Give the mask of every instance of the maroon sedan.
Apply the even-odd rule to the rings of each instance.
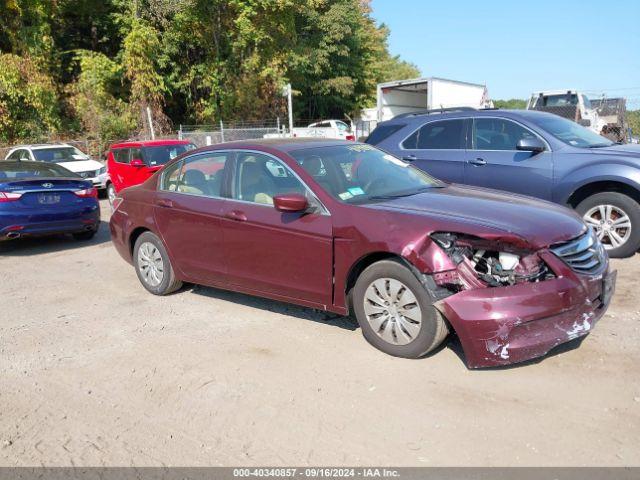
[[[134,266],[142,285],[153,294],[164,295],[179,289],[184,281],[262,296],[346,315],[354,313],[368,342],[390,355],[412,358],[423,356],[437,347],[452,330],[459,336],[469,367],[504,365],[542,356],[555,346],[587,334],[608,307],[614,287],[615,272],[610,272],[607,255],[597,238],[576,214],[561,206],[522,196],[442,183],[401,160],[368,145],[335,141],[283,139],[222,144],[192,151],[177,158],[143,184],[124,190],[116,200],[111,223],[112,240],[121,255]]]

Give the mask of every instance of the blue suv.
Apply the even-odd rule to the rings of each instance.
[[[379,124],[367,139],[367,143],[377,146],[445,181],[502,190],[536,197],[564,205],[576,210],[596,231],[611,257],[625,257],[633,255],[640,247],[640,145],[624,145],[616,144],[573,122],[552,114],[533,111],[488,109],[484,110],[459,109],[417,112],[401,115]]]

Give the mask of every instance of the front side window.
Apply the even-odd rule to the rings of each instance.
[[[154,166],[163,165],[180,155],[196,148],[194,144],[180,144],[176,145],[142,147],[142,158],[148,166]]]
[[[307,194],[306,189],[297,177],[281,162],[269,156],[257,153],[243,152],[237,156],[233,196],[236,199],[266,205],[273,205],[273,197],[279,194],[294,193]]]
[[[117,149],[113,150],[113,153],[114,161],[121,164],[129,164],[130,162],[130,149],[126,148],[122,148],[124,149]]]
[[[352,144],[300,149],[289,153],[326,192],[341,202],[356,204],[372,203],[399,197],[415,195],[430,189],[444,186],[441,182],[409,164],[366,144]]]
[[[163,190],[202,196],[213,197],[221,197],[223,185],[224,169],[227,159],[229,153],[223,152],[212,152],[210,153],[187,158],[172,165],[166,169],[163,175],[162,188]]]
[[[57,147],[55,148],[51,148],[37,149],[33,150],[33,155],[37,161],[57,163],[61,162],[82,161],[90,158],[75,147]]]
[[[519,140],[526,139],[537,138],[532,132],[521,126],[509,120],[494,118],[475,118],[473,124],[473,145],[475,150],[517,150],[516,146]]]
[[[464,120],[448,120],[440,121],[430,122],[420,128],[404,141],[402,145],[403,149],[418,149],[422,150],[441,149],[464,149],[466,144],[464,135],[465,131],[464,124]]]

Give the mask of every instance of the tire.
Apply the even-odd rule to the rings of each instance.
[[[446,321],[433,305],[436,300],[435,296],[422,284],[410,270],[398,261],[392,260],[384,260],[373,264],[365,269],[358,278],[354,287],[352,299],[354,312],[366,340],[372,345],[382,351],[393,356],[408,358],[420,358],[433,350],[441,344],[449,333]],[[398,302],[393,303],[394,294]],[[388,300],[388,306],[382,303]],[[391,313],[385,317],[385,311]],[[413,298],[406,291],[413,293]],[[402,285],[399,290],[398,283]]]
[[[176,291],[182,287],[182,282],[176,278],[175,273],[165,248],[161,240],[154,234],[147,231],[140,235],[136,241],[133,252],[133,260],[137,275],[141,283],[150,293],[161,296],[170,294]]]
[[[97,233],[98,229],[94,229],[96,230],[85,231],[72,234],[73,238],[78,241],[88,241],[94,238]]]
[[[586,223],[594,228],[607,250],[609,256],[613,258],[624,258],[634,255],[640,247],[640,205],[634,200],[628,196],[617,192],[603,192],[591,196],[582,201],[575,209],[582,216]],[[630,224],[629,229],[617,227],[613,225],[606,226],[607,214],[612,222],[621,221],[623,215],[627,215],[629,222],[623,222],[623,225]],[[618,240],[612,236],[614,233],[625,241],[616,246]],[[600,224],[600,220],[605,220],[605,224]]]
[[[113,184],[114,183],[108,183],[106,190],[106,195],[110,205],[113,206],[113,200],[117,195],[115,188]]]

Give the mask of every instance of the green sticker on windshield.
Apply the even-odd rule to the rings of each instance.
[[[354,196],[361,195],[365,194],[361,187],[351,187],[353,188],[348,188],[348,193],[349,193]]]

